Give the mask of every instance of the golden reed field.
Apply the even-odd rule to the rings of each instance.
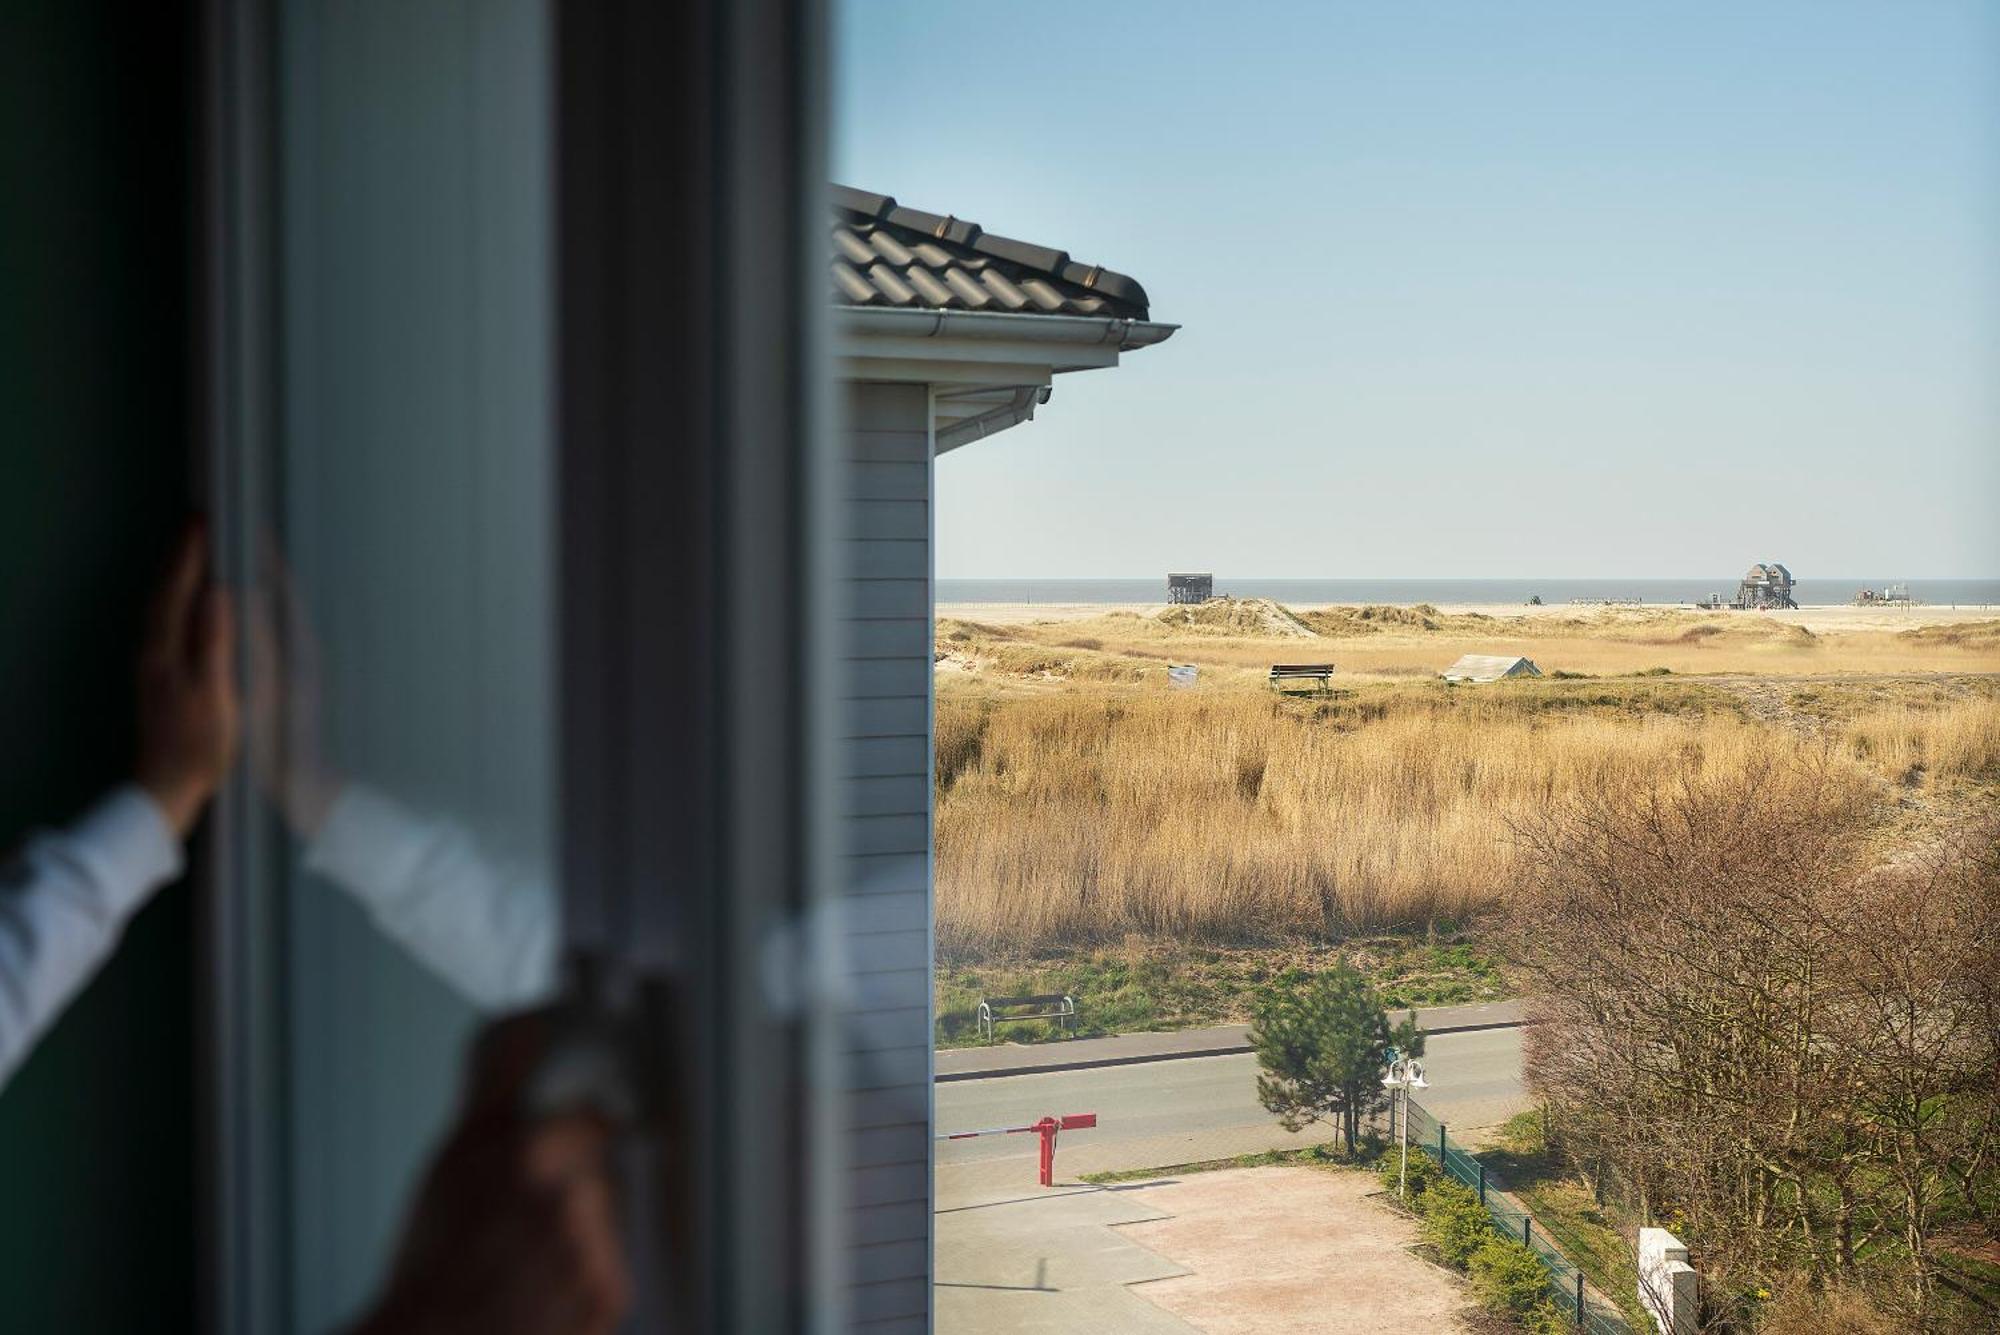
[[[1772,755],[1831,766],[1870,795],[1884,853],[2000,801],[2000,619],[1736,613],[1547,609],[1520,616],[1377,607],[1296,612],[1250,599],[1188,608],[992,622],[941,618],[938,628],[938,935],[942,954],[963,958],[1148,938],[1233,943],[1332,939],[1370,931],[1461,924],[1504,899],[1516,874],[1515,828],[1535,812],[1585,789],[1640,792],[1691,773],[1728,777]],[[1548,677],[1449,687],[1434,674],[1464,652],[1529,654]],[[1334,662],[1334,690],[1279,695],[1263,679],[1271,662]],[[1196,687],[1168,687],[1167,663],[1197,664]]]

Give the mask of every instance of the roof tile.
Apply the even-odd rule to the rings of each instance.
[[[878,294],[880,303],[898,306],[919,305],[915,291],[887,264],[877,263],[868,270],[867,277]]]
[[[883,229],[875,229],[866,234],[866,239],[877,254],[899,268],[906,268],[915,265],[915,258],[894,235]]]
[[[837,256],[854,263],[867,264],[874,260],[876,251],[851,230],[836,228],[833,235],[834,246]]]
[[[1029,298],[1043,310],[1054,313],[1061,311],[1065,304],[1065,297],[1043,278],[1024,278],[1020,285]],[[1086,301],[1090,298],[1080,298],[1079,301]]]
[[[876,295],[871,285],[846,262],[836,259],[831,267],[837,298],[849,303],[865,304],[875,300]]]
[[[951,294],[955,293],[968,309],[983,309],[993,304],[994,298],[964,270],[954,267],[944,271],[944,281]]]
[[[979,280],[998,300],[1008,310],[1018,311],[1028,305],[1030,299],[1020,288],[994,269],[984,268],[978,274]]]
[[[929,270],[920,266],[912,266],[903,273],[910,286],[925,306],[943,308],[952,304],[953,289],[939,279]],[[946,278],[951,277],[947,270]]]
[[[1073,261],[1066,252],[987,233],[975,222],[898,206],[894,199],[835,185],[832,202],[832,297],[837,304],[979,310],[986,309],[1069,315],[1101,315],[1140,320],[1148,319],[1148,298],[1139,283],[1125,274]]]

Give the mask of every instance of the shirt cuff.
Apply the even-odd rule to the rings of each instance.
[[[94,865],[100,884],[105,887],[110,909],[120,915],[131,913],[154,889],[179,877],[185,865],[181,844],[160,807],[139,785],[129,783],[114,790],[77,821],[66,832],[79,854]]]

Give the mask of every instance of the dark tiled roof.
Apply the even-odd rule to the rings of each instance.
[[[837,305],[944,309],[1148,319],[1148,298],[1139,283],[1129,276],[1071,260],[1068,253],[987,233],[976,223],[900,206],[891,198],[834,185],[832,200],[832,297]]]

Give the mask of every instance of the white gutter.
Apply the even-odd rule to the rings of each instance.
[[[1033,342],[1112,347],[1122,351],[1161,343],[1180,327],[1172,324],[1107,317],[836,305],[833,309],[833,326],[839,334],[912,338],[948,337],[1021,343]]]

